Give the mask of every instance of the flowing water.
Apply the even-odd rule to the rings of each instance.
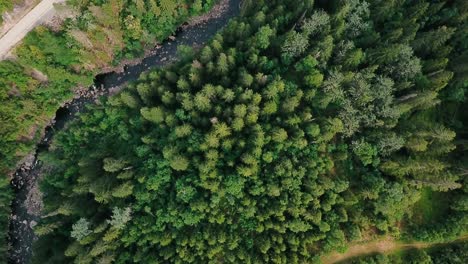
[[[50,126],[46,128],[45,135],[37,146],[35,154],[17,170],[11,183],[15,193],[15,197],[12,203],[12,216],[10,220],[9,241],[10,246],[9,255],[9,263],[29,263],[32,256],[32,245],[36,238],[33,231],[34,227],[40,219],[39,215],[41,194],[37,190],[37,183],[41,170],[41,163],[37,158],[40,153],[48,150],[50,142],[56,132],[64,128],[67,122],[74,119],[76,115],[84,110],[85,105],[93,102],[95,96],[85,96],[74,99],[61,108],[57,110],[55,118]],[[233,17],[237,16],[240,12],[241,0],[224,0],[220,2],[226,3],[225,8],[215,8],[214,12],[223,12],[201,23],[180,27],[176,32],[175,38],[169,39],[159,45],[146,57],[139,64],[124,66],[124,71],[119,73],[113,72],[96,76],[94,85],[90,89],[92,95],[109,95],[110,88],[122,87],[128,82],[136,80],[140,74],[156,67],[160,67],[177,60],[177,48],[180,44],[199,48],[215,35]]]

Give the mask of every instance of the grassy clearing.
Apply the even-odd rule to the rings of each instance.
[[[412,212],[412,222],[419,224],[426,224],[432,222],[436,222],[440,219],[444,217],[449,208],[449,193],[435,192],[428,188],[426,188],[421,190],[421,197],[419,201],[414,205]]]

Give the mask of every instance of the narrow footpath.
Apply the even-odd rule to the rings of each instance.
[[[406,243],[399,241],[395,240],[392,238],[388,237],[375,241],[371,241],[367,243],[363,243],[351,245],[345,253],[332,253],[326,256],[322,257],[323,264],[346,263],[343,261],[350,259],[361,256],[364,256],[378,253],[383,254],[387,254],[398,251],[402,250],[417,249],[421,249],[428,248],[440,245],[454,243],[462,241],[468,239],[468,236],[465,235],[454,241],[449,242],[445,243],[432,243],[420,242]]]

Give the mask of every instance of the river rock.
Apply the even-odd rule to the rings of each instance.
[[[38,171],[41,165],[37,168],[33,166],[34,158],[34,152],[30,154],[31,161],[23,169],[27,168],[32,169],[26,174],[19,169],[16,172],[13,183],[18,185],[18,193],[15,199],[12,216],[17,218],[13,222],[9,244],[11,245],[10,250],[12,263],[28,263],[25,260],[31,256],[31,246],[34,236],[32,228],[39,224],[32,219],[38,219],[42,206],[40,203],[41,199],[34,191],[36,185]],[[183,40],[191,40],[189,41],[182,41],[182,44],[199,47],[214,36],[223,25],[227,24],[229,17],[224,17],[219,9],[213,8],[210,13],[217,15],[212,17],[219,17],[223,19],[217,20],[213,20],[213,27],[196,27],[192,24],[189,29],[184,30],[179,37]],[[99,95],[108,94],[104,88],[101,93],[97,87],[93,87],[89,92],[86,87],[75,92],[77,99],[64,102],[60,105],[71,112],[63,115],[57,121],[65,123],[71,118],[66,117],[80,111],[87,102],[84,97],[88,98]],[[154,50],[149,54],[157,54],[159,57],[150,58],[149,65],[144,65],[145,68],[137,68],[133,71],[140,71],[151,65],[158,67],[176,59],[175,49],[172,48],[176,42],[167,42],[167,44],[157,44]],[[128,66],[123,67],[116,67],[118,81],[111,79],[110,83],[105,85],[113,88],[108,91],[111,94],[119,92],[125,86],[126,82],[132,81],[138,72],[128,77]],[[239,4],[240,0],[220,0],[220,5],[228,3],[232,3],[233,12],[228,13],[232,17],[239,13]],[[24,207],[25,200],[24,196],[26,196],[27,214],[22,215]],[[26,183],[26,188],[20,189]],[[171,36],[170,40],[174,40],[174,36]],[[56,121],[55,119],[50,123],[52,124]]]
[[[37,224],[37,222],[33,220],[32,220],[29,225],[32,230]]]

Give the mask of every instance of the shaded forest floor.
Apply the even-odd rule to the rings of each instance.
[[[456,240],[450,242],[444,243],[418,242],[407,243],[400,241],[396,240],[391,237],[385,237],[381,239],[375,241],[371,241],[362,243],[357,243],[350,245],[348,249],[345,253],[341,253],[335,252],[321,258],[324,264],[328,264],[339,263],[346,260],[357,257],[369,255],[378,253],[385,254],[412,249],[421,249],[433,247],[440,245],[453,243],[468,239],[468,235],[464,235]]]

